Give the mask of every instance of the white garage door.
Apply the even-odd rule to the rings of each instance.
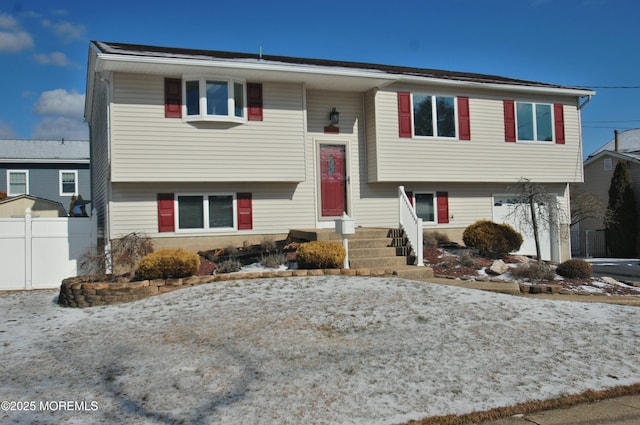
[[[532,256],[536,256],[536,247],[530,217],[529,207],[522,205],[518,209],[518,213],[513,213],[518,201],[512,196],[498,196],[494,196],[493,221],[497,223],[507,223],[520,232],[523,238],[523,243],[520,249],[516,254]],[[551,260],[551,240],[548,220],[540,220],[544,223],[539,230],[541,255],[543,260]],[[548,214],[548,209],[538,206],[538,217],[542,214]],[[522,214],[527,213],[526,217]]]

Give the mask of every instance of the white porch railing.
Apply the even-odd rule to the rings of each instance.
[[[414,251],[416,258],[417,266],[424,266],[423,261],[423,220],[416,215],[415,211],[404,190],[404,186],[399,186],[398,190],[399,200],[399,223],[400,227],[405,233]]]

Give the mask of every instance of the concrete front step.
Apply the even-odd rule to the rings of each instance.
[[[355,239],[349,238],[349,249],[372,248],[377,248],[395,246],[391,244],[391,238],[372,238],[368,239],[356,238]]]
[[[432,278],[434,277],[434,272],[432,268],[424,266],[420,267],[408,265],[403,267],[394,269],[393,274],[401,278],[406,279],[422,280]]]
[[[368,269],[377,268],[387,269],[392,268],[402,268],[407,265],[407,261],[406,257],[398,257],[394,256],[392,257],[387,256],[383,257],[379,257],[355,258],[349,258],[349,262],[350,268],[370,268]]]
[[[349,244],[349,258],[352,259],[368,258],[375,257],[395,257],[397,250],[395,247],[364,248],[353,248],[351,244]]]

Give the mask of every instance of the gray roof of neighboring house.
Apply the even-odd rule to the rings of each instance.
[[[421,68],[377,64],[358,62],[317,59],[261,54],[256,54],[220,51],[142,45],[112,42],[92,41],[91,43],[97,47],[103,53],[142,57],[173,59],[191,59],[215,61],[224,60],[230,60],[247,63],[254,62],[266,62],[305,66],[314,66],[332,68],[353,69],[374,71],[392,75],[402,75],[488,84],[497,84],[517,86],[525,86],[552,89],[567,89],[585,91],[589,90],[581,87],[573,87],[485,74],[460,72]]]
[[[590,154],[585,162],[585,164],[596,158],[608,153],[611,154],[616,154],[621,157],[627,157],[630,159],[638,161],[640,160],[640,129],[631,129],[618,133],[618,149],[616,153],[615,144],[615,137],[591,154]]]
[[[15,139],[0,140],[0,162],[25,163],[45,163],[49,162],[60,163],[70,162],[75,163],[89,163],[89,141],[67,140],[37,140]]]

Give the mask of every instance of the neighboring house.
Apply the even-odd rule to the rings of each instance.
[[[61,203],[68,210],[72,196],[82,194],[83,198],[89,199],[90,193],[89,141],[54,140],[0,140],[0,191],[7,193],[8,198],[25,194]]]
[[[425,231],[437,230],[460,242],[464,228],[479,219],[504,219],[520,178],[543,184],[568,209],[568,184],[582,181],[580,109],[595,92],[583,89],[494,76],[362,63],[136,45],[95,41],[90,43],[85,111],[91,134],[93,206],[97,209],[99,232],[106,242],[132,232],[146,232],[157,245],[179,245],[204,248],[220,245],[222,238],[238,242],[285,234],[291,229],[334,228],[334,219],[345,212],[361,227],[398,227],[402,185],[410,194]],[[565,218],[547,236],[545,256],[562,261],[571,255]]]
[[[20,217],[24,217],[27,209],[31,211],[32,217],[66,217],[67,213],[65,208],[61,203],[25,194],[0,200],[0,218]]]
[[[640,211],[640,129],[632,129],[619,133],[614,133],[614,137],[603,146],[588,156],[584,163],[584,183],[580,185],[581,189],[596,195],[606,204],[608,203],[608,192],[617,162],[624,161],[628,163],[638,211]],[[580,255],[599,256],[607,255],[604,236],[604,225],[602,221],[590,219],[579,223],[579,227],[573,230],[580,233]],[[585,241],[589,237],[589,244]]]

